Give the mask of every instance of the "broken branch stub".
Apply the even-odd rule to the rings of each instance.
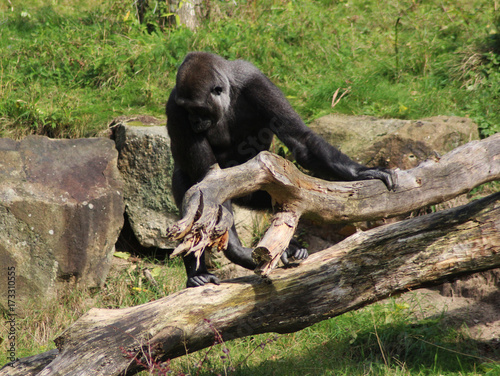
[[[290,240],[293,236],[297,227],[300,217],[298,213],[294,211],[280,211],[275,214],[270,227],[252,253],[252,257],[258,266],[255,270],[255,273],[265,278],[267,278],[269,274],[276,266],[279,261],[282,254],[287,248],[289,245]]]
[[[199,261],[203,251],[207,248],[215,247],[219,250],[223,250],[227,248],[229,236],[228,231],[231,227],[233,223],[233,218],[229,211],[223,206],[214,202],[213,200],[205,200],[203,191],[195,187],[186,198],[184,208],[187,208],[184,217],[167,230],[167,236],[172,239],[181,240],[180,244],[177,246],[171,256],[174,257],[180,254],[189,254],[193,253]]]

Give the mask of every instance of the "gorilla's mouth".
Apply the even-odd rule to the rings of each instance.
[[[192,128],[195,133],[199,133],[204,131],[208,129],[212,126],[212,121],[209,119],[199,119],[199,118],[192,121],[190,122]]]
[[[198,115],[190,114],[189,117],[189,122],[191,125],[191,127],[195,133],[199,133],[205,131],[212,126],[212,120],[208,117],[202,117]]]

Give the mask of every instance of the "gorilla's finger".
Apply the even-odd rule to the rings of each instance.
[[[379,168],[368,169],[360,172],[359,177],[364,180],[373,179],[377,179],[381,180],[386,186],[389,191],[394,191],[396,187],[395,174],[390,170]]]
[[[208,278],[207,284],[208,283],[212,283],[216,285],[220,285],[220,280],[214,275],[210,274]]]
[[[309,255],[308,250],[305,248],[301,248],[297,250],[296,250],[294,255],[293,255],[295,259],[300,260],[306,259]]]
[[[212,283],[217,285],[221,284],[218,278],[215,275],[208,273],[204,274],[196,275],[194,276],[189,278],[187,282],[187,287],[196,287],[203,286],[208,283]]]
[[[202,286],[206,283],[201,279],[198,277],[200,276],[196,276],[194,277],[188,278],[186,285],[186,287],[190,288],[191,287],[197,287]]]
[[[287,252],[288,251],[286,251],[282,253],[281,257],[281,261],[282,261],[284,265],[288,265],[289,263]]]

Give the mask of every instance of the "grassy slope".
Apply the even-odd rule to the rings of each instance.
[[[137,23],[125,2],[110,0],[102,4],[91,1],[39,1],[8,7],[4,4],[0,17],[0,134],[46,133],[57,137],[93,135],[104,129],[109,119],[125,113],[147,113],[162,115],[166,97],[172,87],[176,68],[188,50],[208,50],[233,58],[243,58],[254,62],[283,89],[302,116],[307,120],[330,112],[333,93],[338,89],[350,91],[335,108],[336,112],[373,115],[383,117],[418,118],[440,114],[472,116],[487,134],[500,130],[499,79],[499,57],[486,52],[500,48],[494,2],[483,0],[441,1],[391,1],[277,2],[263,1],[253,5],[213,2],[212,19],[195,34],[185,29],[159,31],[148,34]],[[395,50],[397,29],[397,55]]]
[[[30,133],[46,134],[56,137],[78,137],[95,135],[105,131],[107,123],[115,116],[130,113],[162,115],[166,97],[173,85],[176,69],[186,52],[193,50],[213,51],[229,58],[244,58],[255,63],[283,89],[296,109],[307,120],[332,112],[404,118],[419,118],[435,115],[470,116],[478,122],[484,135],[500,131],[500,88],[499,57],[490,52],[499,50],[496,2],[475,0],[441,1],[350,1],[280,2],[225,3],[213,1],[212,19],[195,34],[183,28],[147,33],[135,20],[128,1],[38,0],[0,3],[0,136],[18,137]],[[479,354],[479,345],[454,329],[440,325],[440,319],[422,322],[412,315],[417,306],[393,303],[370,306],[363,310],[321,323],[298,333],[280,336],[276,341],[272,335],[251,337],[228,344],[230,356],[219,346],[212,349],[199,374],[228,373],[246,375],[439,375],[500,374],[500,369],[471,356]],[[111,277],[104,291],[92,294],[68,293],[49,311],[32,311],[20,320],[18,356],[24,356],[45,350],[59,331],[92,306],[112,307],[136,304],[161,296],[163,292],[154,292],[132,267]],[[183,278],[182,265],[175,264],[159,272],[160,285],[181,287]],[[202,352],[172,362],[174,369],[197,374],[194,364],[204,357]],[[331,104],[333,94],[339,87],[341,93],[349,91],[332,111]],[[232,373],[230,364],[242,364]],[[0,364],[6,362],[2,350]]]

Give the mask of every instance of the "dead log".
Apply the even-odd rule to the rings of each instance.
[[[461,207],[384,226],[362,233],[358,233],[335,246],[311,256],[295,268],[274,270],[270,284],[257,277],[250,277],[226,281],[220,285],[185,290],[162,299],[139,306],[121,309],[92,309],[55,340],[59,351],[55,359],[53,353],[22,359],[0,370],[0,375],[108,375],[133,374],[140,369],[134,357],[146,364],[150,356],[158,361],[176,357],[212,345],[215,330],[226,340],[259,333],[272,332],[285,333],[299,330],[320,321],[361,307],[399,292],[441,282],[449,278],[500,266],[500,193]],[[340,183],[326,182],[302,175],[288,162],[266,153],[245,165],[222,171],[215,170],[186,197],[186,216],[172,233],[187,237],[199,230],[205,238],[190,238],[210,242],[220,238],[222,243],[231,219],[220,205],[224,200],[258,189],[266,189],[271,193],[279,208],[276,223],[283,239],[290,236],[290,231],[283,228],[283,223],[292,229],[298,216],[305,215],[332,221],[370,219],[403,213],[463,193],[482,183],[500,178],[500,134],[480,142],[470,143],[435,161],[429,161],[412,170],[398,172],[398,190],[389,193],[379,181]],[[265,238],[263,242],[266,248],[283,247]]]
[[[487,182],[500,179],[500,133],[484,140],[471,142],[450,152],[441,158],[431,159],[410,170],[396,170],[397,190],[390,193],[381,181],[329,182],[303,174],[290,162],[268,152],[263,152],[253,159],[244,164],[224,170],[214,167],[201,182],[190,189],[185,196],[183,206],[186,210],[183,219],[170,228],[169,235],[175,239],[184,239],[173,254],[196,252],[199,256],[202,250],[213,245],[224,248],[227,239],[222,235],[232,226],[232,218],[221,204],[229,199],[245,195],[258,190],[267,190],[275,203],[276,212],[270,228],[256,248],[253,255],[259,265],[255,273],[267,277],[288,245],[301,216],[324,222],[354,222],[384,218],[404,214],[423,207],[448,200]]]
[[[159,362],[210,346],[214,341],[214,330],[226,340],[267,332],[287,333],[299,330],[318,322],[362,307],[396,293],[429,285],[454,277],[500,266],[500,192],[461,207],[407,220],[353,235],[341,243],[313,255],[294,268],[273,270],[271,284],[255,276],[226,281],[219,286],[210,285],[186,290],[140,306],[121,309],[92,309],[55,340],[59,352],[54,360],[42,354],[29,362],[21,360],[3,368],[0,375],[106,375],[135,374],[140,368],[135,358],[146,364],[151,357]],[[270,191],[284,213],[290,212],[336,220],[346,216],[355,220],[365,219],[413,210],[416,204],[423,205],[469,190],[474,186],[500,177],[500,135],[458,149],[438,161],[428,162],[421,168],[398,173],[399,189],[389,194],[380,182],[327,183],[316,179],[302,180],[301,175],[286,176],[289,164],[277,158],[278,166],[268,162],[274,157],[268,156],[264,173],[255,168],[260,180],[247,177]],[[204,185],[187,198],[197,204],[186,213],[193,216],[191,222],[186,220],[177,228],[188,237],[194,228],[215,231],[218,238],[222,236],[227,217],[218,204],[232,196],[218,178],[216,190]],[[248,185],[243,175],[235,174],[234,187]],[[356,213],[353,207],[371,213],[372,217]],[[402,210],[392,203],[391,196],[403,206]],[[308,201],[317,212],[305,207],[303,200]],[[213,214],[206,214],[205,208],[214,209]],[[206,230],[205,234],[210,240],[212,232]],[[380,201],[388,205],[383,211]],[[339,194],[343,199],[330,197]],[[328,215],[328,204],[332,213]]]
[[[214,341],[215,329],[226,340],[267,332],[287,333],[299,330],[318,322],[364,306],[397,293],[444,281],[449,278],[500,266],[500,192],[462,207],[415,218],[356,234],[329,249],[313,254],[298,267],[273,271],[271,284],[256,276],[225,281],[220,286],[210,285],[185,290],[162,299],[139,306],[121,309],[92,309],[75,323],[55,341],[60,353],[41,373],[31,373],[25,368],[16,373],[16,363],[1,370],[0,375],[110,375],[132,374],[139,370],[136,361],[130,358],[130,353],[146,364],[149,355],[158,361],[169,359],[210,346]]]

